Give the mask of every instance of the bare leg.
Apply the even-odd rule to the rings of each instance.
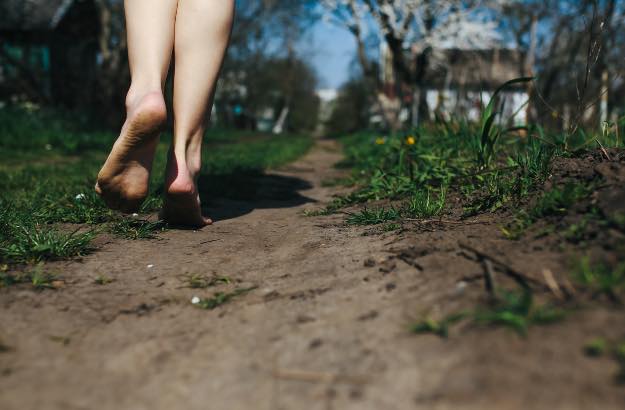
[[[234,0],[179,0],[175,30],[174,121],[174,138],[166,173],[166,196],[162,216],[170,223],[200,227],[212,222],[202,216],[197,185],[197,180],[201,166],[201,150],[202,140],[217,80],[229,39],[234,13]]]
[[[127,117],[120,134],[98,176],[96,189],[109,207],[127,212],[135,212],[148,194],[149,177],[160,130],[166,120],[166,109],[162,92],[163,86],[168,70],[174,44],[174,33],[178,0],[125,0],[125,7],[129,58],[132,81],[126,100]]]

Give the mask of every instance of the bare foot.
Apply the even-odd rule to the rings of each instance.
[[[139,99],[129,107],[127,119],[120,134],[98,176],[95,190],[110,208],[120,210],[124,212],[136,212],[148,194],[148,184],[159,133],[166,120],[167,113],[163,97],[160,92],[151,92]]]
[[[167,168],[165,185],[166,191],[164,204],[161,213],[161,218],[174,225],[178,225],[199,228],[212,224],[212,221],[202,215],[201,206],[197,184],[197,177],[199,173],[199,165],[192,171],[187,163],[186,158],[182,159],[176,157],[174,153],[170,152]],[[199,156],[198,152],[195,156]]]

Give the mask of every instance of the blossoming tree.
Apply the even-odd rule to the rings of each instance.
[[[413,124],[417,123],[421,104],[424,97],[420,92],[425,74],[432,60],[440,57],[438,51],[445,48],[482,49],[493,47],[499,39],[497,17],[500,7],[517,0],[470,0],[466,1],[450,0],[321,0],[325,15],[325,19],[344,27],[352,33],[356,41],[358,59],[365,76],[371,77],[375,71],[365,43],[367,38],[374,37],[384,48],[391,62],[397,97],[402,101],[402,85],[409,85],[413,94],[411,114]],[[393,108],[383,110],[386,121],[391,128],[397,129],[399,125],[398,114],[402,104]],[[378,97],[378,104],[383,105]]]

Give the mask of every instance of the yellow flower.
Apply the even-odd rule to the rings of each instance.
[[[381,137],[377,137],[379,138],[376,138],[375,143],[377,145],[381,145],[385,144],[385,139]]]
[[[406,144],[409,145],[414,145],[416,141],[415,142],[415,138],[412,136],[408,136],[406,139]]]

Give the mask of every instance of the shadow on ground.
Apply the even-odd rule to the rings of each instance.
[[[204,213],[216,221],[234,218],[250,213],[255,209],[272,208],[289,208],[316,201],[300,194],[300,191],[311,189],[313,185],[302,179],[291,176],[275,174],[267,174],[260,170],[240,170],[229,174],[221,175],[201,175],[198,182]]]

